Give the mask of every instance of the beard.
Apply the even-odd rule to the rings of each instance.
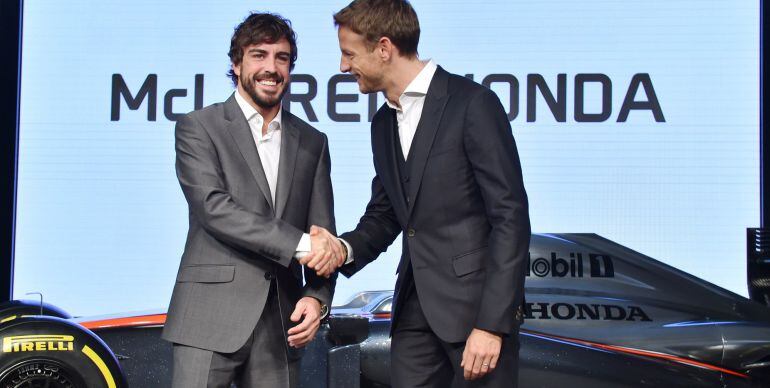
[[[272,108],[279,104],[288,89],[284,83],[284,79],[276,73],[261,73],[249,78],[241,74],[240,78],[240,82],[243,88],[254,102],[254,103],[263,108]],[[256,84],[258,79],[269,80],[275,81],[277,85],[283,86],[278,93],[270,94],[257,90]]]

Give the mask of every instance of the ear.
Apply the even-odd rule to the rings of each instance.
[[[234,73],[237,77],[240,77],[240,70],[241,66],[239,62],[239,64],[232,63],[231,61],[231,67]]]
[[[377,42],[375,50],[377,50],[378,55],[380,59],[387,62],[388,61],[397,54],[397,49],[390,39],[387,37],[381,37]]]

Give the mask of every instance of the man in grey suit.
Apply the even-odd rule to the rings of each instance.
[[[387,100],[372,119],[371,132],[375,175],[369,204],[355,229],[339,237],[350,246],[348,259],[340,271],[349,277],[375,259],[403,232],[403,249],[395,291],[391,333],[391,380],[393,387],[515,387],[517,383],[518,329],[522,316],[525,268],[530,236],[527,196],[523,184],[520,164],[509,121],[495,93],[462,76],[450,74],[432,61],[421,61],[417,55],[420,27],[415,11],[406,0],[356,0],[334,15],[341,53],[340,70],[355,75],[361,93],[383,92]],[[463,53],[461,44],[456,53]]]
[[[229,99],[183,116],[176,124],[176,172],[189,208],[189,230],[162,337],[174,344],[173,387],[229,387],[232,381],[240,387],[295,387],[297,382],[298,352],[293,348],[300,348],[312,340],[331,302],[335,282],[331,267],[308,269],[297,260],[312,250],[317,259],[341,254],[335,240],[309,226],[318,225],[331,231],[335,228],[327,137],[281,107],[281,99],[288,87],[289,75],[297,57],[296,38],[289,21],[270,13],[254,13],[237,27],[231,40],[229,55],[232,65],[230,75],[237,89]]]

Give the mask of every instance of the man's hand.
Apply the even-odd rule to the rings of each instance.
[[[303,297],[298,301],[294,310],[290,317],[292,322],[301,322],[288,330],[288,342],[290,346],[297,348],[303,347],[313,339],[320,325],[321,311],[321,303],[316,299],[312,297]]]
[[[502,344],[502,339],[500,335],[484,330],[474,328],[469,336],[467,340],[462,359],[461,366],[464,370],[464,376],[465,380],[473,380],[478,379],[493,371],[496,367],[499,357]]]
[[[314,225],[310,227],[311,248],[311,252],[300,259],[300,263],[316,271],[319,276],[329,277],[335,270],[343,264],[346,258],[343,252],[342,243],[333,235],[324,228]]]

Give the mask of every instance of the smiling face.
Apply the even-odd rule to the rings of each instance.
[[[384,68],[384,64],[378,53],[378,49],[376,45],[372,51],[367,45],[364,36],[356,33],[344,26],[340,26],[338,30],[338,36],[341,53],[340,72],[354,74],[359,86],[359,90],[363,93],[371,93],[385,90],[384,83],[385,73]]]
[[[242,96],[249,96],[258,109],[271,110],[277,106],[288,89],[288,84],[290,80],[291,48],[287,39],[283,38],[274,43],[264,42],[243,47],[243,57],[240,63],[232,65],[233,71],[238,78],[238,83],[237,87]]]

